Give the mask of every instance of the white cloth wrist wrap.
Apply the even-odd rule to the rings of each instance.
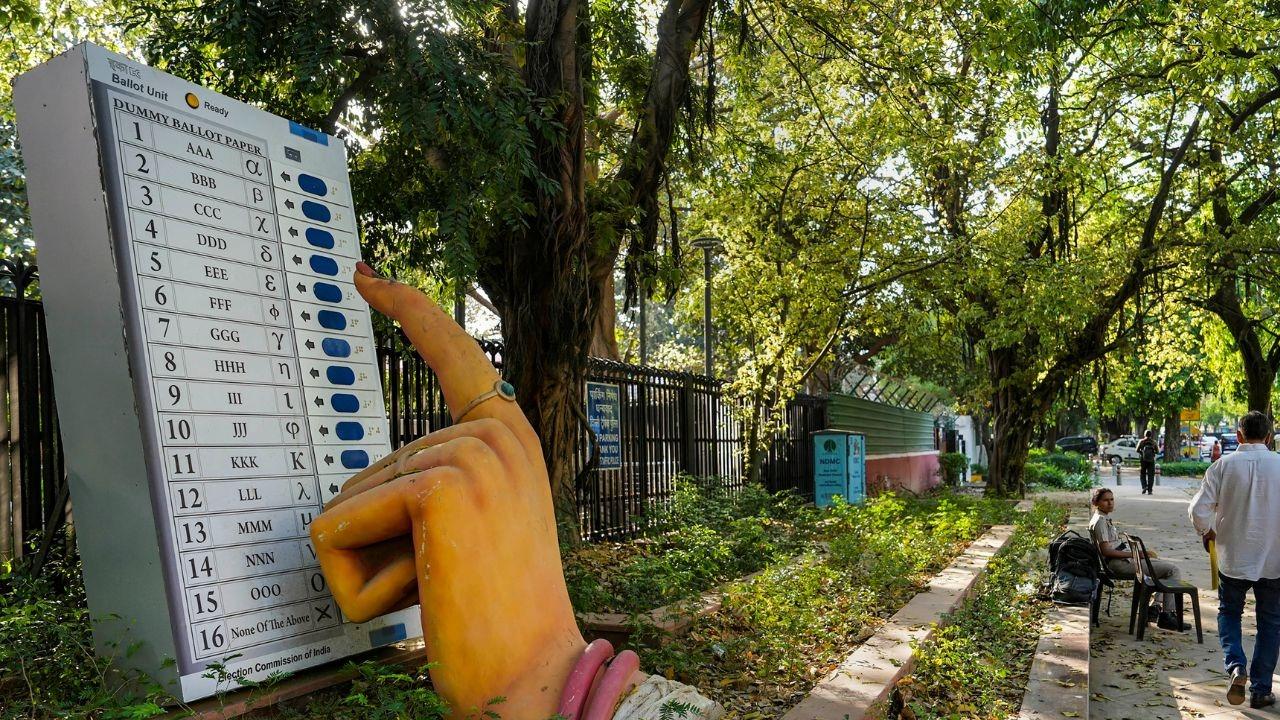
[[[659,675],[649,675],[646,680],[625,697],[615,713],[612,720],[659,720],[661,709],[670,703],[693,706],[694,712],[682,716],[677,712],[674,717],[681,717],[685,720],[720,720],[726,712],[718,703],[703,696],[693,687],[674,681],[669,680]]]

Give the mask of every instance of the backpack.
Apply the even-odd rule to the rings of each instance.
[[[1156,443],[1152,441],[1144,439],[1140,445],[1139,452],[1143,462],[1154,462],[1156,457],[1157,451]]]
[[[1098,554],[1092,542],[1073,531],[1067,530],[1050,543],[1049,548],[1051,578],[1048,582],[1048,595],[1055,602],[1070,604],[1084,604],[1090,602],[1097,585],[1099,575]]]

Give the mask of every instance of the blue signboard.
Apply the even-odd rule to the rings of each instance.
[[[854,433],[847,436],[848,446],[848,486],[847,501],[851,503],[859,503],[865,499],[866,477],[866,466],[865,435]]]
[[[812,434],[813,451],[814,497],[817,507],[828,507],[839,496],[844,502],[857,503],[865,498],[865,439],[863,435],[841,431],[819,431]]]
[[[586,412],[589,424],[594,434],[599,454],[599,463],[596,469],[620,469],[622,464],[621,451],[620,416],[620,389],[618,385],[588,381],[586,385]]]

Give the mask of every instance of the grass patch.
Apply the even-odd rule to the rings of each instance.
[[[669,507],[650,515],[647,533],[635,542],[590,544],[567,553],[564,562],[566,580],[574,607],[579,612],[641,612],[695,596],[723,582],[754,572],[782,559],[793,557],[812,540],[819,512],[791,492],[772,495],[755,484],[734,492],[719,485],[681,478]]]
[[[998,556],[992,559],[976,593],[951,618],[952,624],[939,629],[928,642],[917,648],[915,671],[899,682],[886,717],[905,720],[985,720],[1010,717],[1018,713],[1047,603],[1036,598],[1035,586],[1042,564],[1036,550],[1042,548],[1061,531],[1067,515],[1065,506],[1040,500],[1032,510],[1018,520],[1014,536]]]
[[[947,494],[921,499],[885,494],[860,505],[835,507],[820,524],[829,552],[811,552],[799,566],[774,566],[753,579],[729,585],[721,611],[697,621],[685,639],[662,646],[654,637],[646,638],[640,651],[644,668],[697,686],[739,717],[777,717],[803,697],[812,686],[909,599],[990,525],[1009,521],[1017,514],[1008,502]]]

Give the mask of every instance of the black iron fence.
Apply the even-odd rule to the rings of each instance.
[[[645,513],[672,496],[678,474],[715,478],[735,490],[746,484],[741,427],[718,382],[703,376],[592,358],[587,380],[617,385],[619,398],[620,468],[589,470],[578,488],[579,519],[584,540],[631,538],[643,529]],[[0,559],[23,554],[24,547],[60,525],[70,515],[41,303],[28,297],[35,286],[35,269],[18,261],[0,260],[0,314],[0,343],[5,359],[0,394],[4,409],[0,423]],[[451,423],[434,374],[396,333],[377,336],[378,355],[387,401],[393,448]],[[808,433],[826,426],[826,399],[802,395],[787,407],[787,431],[766,449],[761,464],[761,481],[772,491],[790,489],[812,498],[811,454],[808,450]],[[503,364],[501,343],[479,342],[499,370]],[[579,439],[576,471],[587,465],[589,444],[585,430]]]

